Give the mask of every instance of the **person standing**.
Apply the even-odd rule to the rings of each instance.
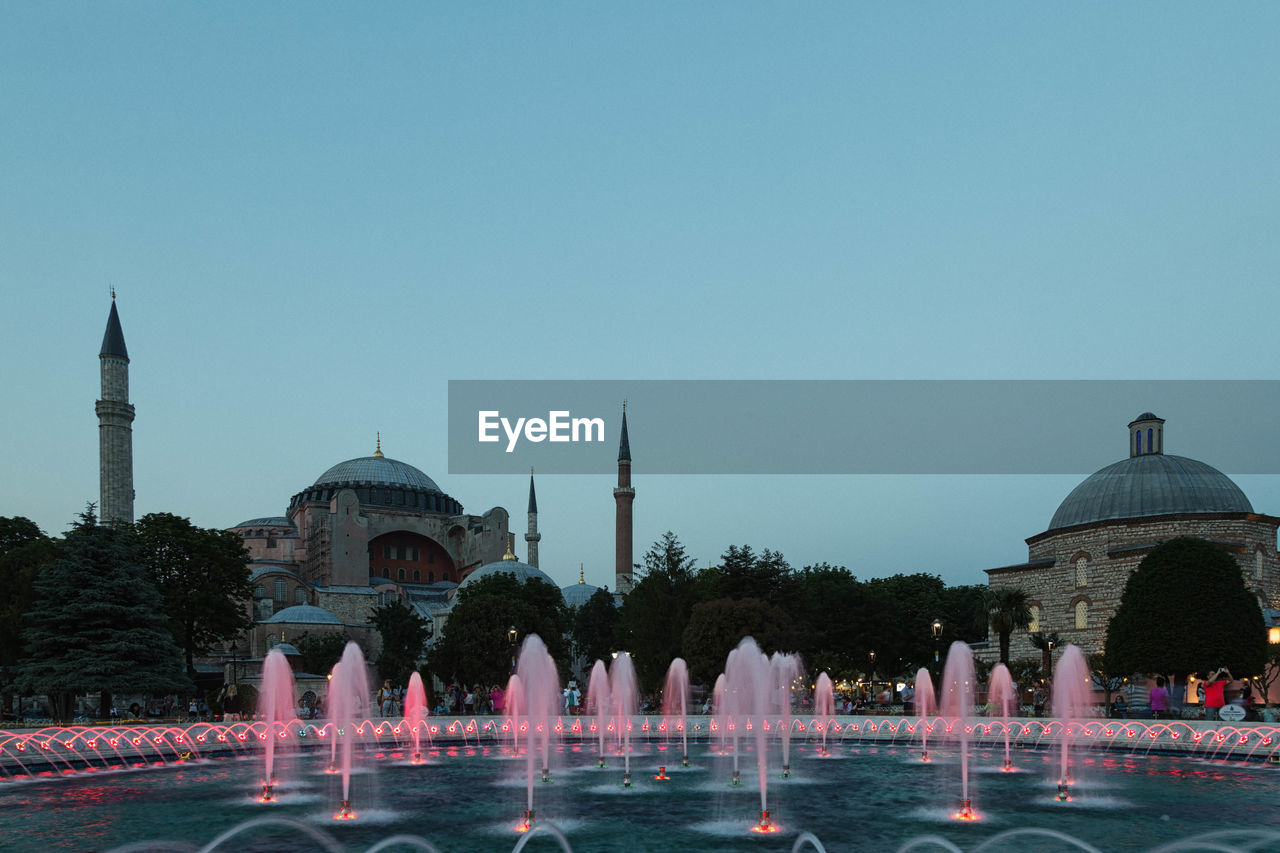
[[[389,679],[385,679],[382,686],[377,693],[376,698],[380,711],[382,717],[386,718],[392,716],[394,709],[394,696]]]
[[[1166,687],[1166,679],[1159,675],[1156,679],[1156,685],[1149,693],[1149,705],[1154,719],[1161,720],[1167,718],[1169,707],[1169,692]]]
[[[1228,669],[1222,667],[1211,675],[1205,683],[1204,688],[1205,720],[1220,720],[1220,710],[1225,704],[1225,689],[1228,682],[1234,678]],[[1226,678],[1222,678],[1225,672]]]

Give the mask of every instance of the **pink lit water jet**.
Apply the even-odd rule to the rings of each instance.
[[[750,730],[755,740],[757,765],[760,789],[760,808],[763,815],[767,813],[768,757],[766,722],[774,685],[773,675],[769,659],[759,648],[753,638],[746,637],[728,655],[725,670],[725,701],[728,718],[733,729],[734,751],[734,782],[739,779],[737,740],[740,732]]]
[[[914,683],[914,694],[913,699],[917,716],[917,724],[921,733],[921,759],[924,763],[929,761],[928,740],[929,718],[936,705],[932,676],[928,669],[922,667],[917,671]]]
[[[266,736],[265,745],[265,772],[260,802],[275,802],[274,788],[275,782],[274,759],[278,734],[288,731],[290,722],[295,718],[294,707],[295,684],[292,671],[285,656],[279,649],[273,648],[266,654],[262,674],[262,692],[259,699],[261,715],[265,723]]]
[[[1083,718],[1085,710],[1092,704],[1092,685],[1088,665],[1081,650],[1072,643],[1066,647],[1058,664],[1054,676],[1052,702],[1053,714],[1064,723],[1061,738],[1061,764],[1058,782],[1058,801],[1070,800],[1070,759],[1069,748],[1071,737],[1071,722]]]
[[[626,651],[617,653],[609,669],[609,678],[612,709],[619,728],[619,738],[624,758],[624,768],[623,787],[631,787],[631,777],[629,764],[631,739],[630,722],[637,709],[638,703],[638,684],[632,659]]]
[[[825,756],[829,754],[827,747],[827,737],[834,714],[834,692],[832,682],[826,671],[820,673],[815,683],[814,702],[814,716],[821,726],[822,736],[820,754]]]
[[[998,713],[1004,725],[1004,771],[1011,771],[1012,767],[1008,719],[1011,715],[1011,708],[1016,707],[1016,692],[1009,669],[1002,663],[997,663],[993,668],[989,677],[988,702],[992,713]]]
[[[961,820],[975,820],[977,817],[971,805],[968,753],[969,741],[968,721],[973,705],[975,675],[971,649],[965,642],[955,641],[949,649],[943,672],[941,707],[957,737],[961,761],[962,806],[954,816]]]
[[[771,681],[781,722],[782,778],[790,778],[790,767],[789,752],[792,723],[791,713],[793,685],[800,677],[802,668],[798,656],[786,653],[775,653],[770,659]]]
[[[686,662],[680,657],[672,660],[668,670],[664,689],[663,712],[666,718],[678,717],[682,744],[682,766],[689,766],[687,730],[687,709],[689,694],[689,679]]]
[[[342,802],[335,818],[345,820],[354,819],[356,815],[350,805],[350,780],[352,764],[352,752],[356,734],[355,729],[366,714],[370,693],[364,656],[359,646],[353,642],[348,642],[340,661],[335,665],[330,683],[328,704],[334,733],[333,748],[339,755],[342,784]]]
[[[598,740],[598,755],[597,766],[601,768],[605,767],[605,740],[609,710],[611,706],[611,701],[608,671],[603,661],[596,660],[591,671],[588,684],[587,702],[588,712],[595,715]]]
[[[425,721],[429,714],[429,708],[421,675],[416,671],[411,674],[405,696],[404,709],[406,723],[409,727],[412,741],[412,749],[411,760],[415,763],[421,763],[423,758],[420,746],[420,731],[425,728]]]
[[[513,676],[512,685],[519,684],[519,701],[524,711],[528,734],[526,745],[526,786],[527,790],[526,823],[531,823],[534,811],[533,798],[536,762],[541,770],[539,777],[542,781],[550,781],[550,750],[552,729],[560,707],[561,691],[558,673],[554,662],[540,637],[535,634],[525,636],[518,659],[517,668],[518,683]],[[511,698],[513,690],[509,690],[507,696]]]

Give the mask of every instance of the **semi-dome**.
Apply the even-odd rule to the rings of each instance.
[[[334,465],[322,474],[314,483],[314,487],[365,485],[394,486],[440,492],[436,483],[422,471],[407,463],[378,455],[347,460]]]
[[[1252,513],[1253,509],[1247,497],[1233,481],[1215,468],[1196,460],[1157,452],[1134,456],[1103,468],[1086,479],[1071,492],[1055,512],[1048,529],[1052,530],[1107,520],[1134,518],[1169,514]]]
[[[280,610],[264,621],[268,623],[315,624],[323,624],[342,625],[341,620],[331,612],[325,609],[311,605],[296,605]]]

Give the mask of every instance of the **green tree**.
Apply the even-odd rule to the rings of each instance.
[[[1046,680],[1050,680],[1053,672],[1052,650],[1056,648],[1061,649],[1062,642],[1058,632],[1033,632],[1028,635],[1033,646],[1041,651],[1041,677]]]
[[[788,633],[784,615],[769,603],[756,599],[719,599],[695,605],[682,639],[691,679],[703,683],[711,683],[724,668],[728,654],[744,637],[751,636],[765,653],[785,650],[781,644]]]
[[[1094,653],[1087,656],[1087,661],[1094,685],[1102,689],[1105,694],[1105,706],[1107,710],[1107,717],[1112,715],[1112,695],[1122,688],[1127,674],[1117,670],[1112,662],[1107,659],[1105,653]]]
[[[645,553],[641,579],[623,601],[619,614],[618,642],[632,656],[643,690],[653,691],[659,688],[673,659],[682,655],[682,638],[693,606],[696,601],[694,563],[674,533],[669,531]]]
[[[411,674],[418,669],[418,663],[423,654],[425,643],[430,634],[431,623],[416,613],[406,604],[396,599],[374,610],[371,616],[371,621],[381,635],[382,647],[375,662],[380,675],[398,685],[407,684]]]
[[[957,639],[957,627],[948,615],[946,587],[939,576],[922,573],[915,573],[868,580],[868,592],[875,596],[874,611],[870,616],[873,632],[867,637],[868,649],[876,652],[876,671],[882,675],[913,674],[920,666],[933,663],[934,643],[931,626],[934,619],[941,618],[944,623],[944,634],[941,642],[943,651],[951,640]]]
[[[161,594],[170,632],[183,650],[187,673],[194,673],[194,658],[207,653],[212,645],[240,634],[253,625],[244,607],[252,594],[248,564],[249,556],[240,537],[231,532],[195,527],[188,519],[167,513],[152,513],[142,517],[135,525],[138,555],[154,585]]]
[[[530,634],[536,634],[542,639],[561,671],[567,670],[567,617],[561,590],[534,577],[522,584],[514,575],[497,573],[459,587],[456,601],[443,630],[427,656],[427,666],[430,672],[447,683],[453,681],[469,684],[505,683],[510,673],[512,652],[508,639],[508,629],[514,626],[521,641]]]
[[[796,575],[797,597],[791,616],[793,621],[794,649],[800,653],[813,673],[826,672],[835,680],[855,677],[863,668],[864,657],[855,654],[854,649],[861,645],[868,648],[872,641],[860,642],[863,627],[872,617],[871,600],[866,588],[846,568],[824,563],[805,567]]]
[[[348,641],[347,637],[341,633],[327,633],[314,636],[305,632],[295,644],[301,654],[301,668],[303,672],[319,675],[328,674],[332,669],[333,665],[341,659]]]
[[[1260,674],[1265,666],[1267,641],[1265,625],[1258,601],[1245,585],[1239,564],[1222,548],[1204,540],[1183,537],[1165,542],[1152,550],[1129,577],[1107,632],[1105,654],[1120,671],[1171,674],[1181,677],[1197,672],[1206,674],[1225,666],[1240,678]]]
[[[1031,616],[1029,598],[1025,590],[1017,587],[1000,587],[987,590],[983,600],[983,606],[990,629],[999,636],[1000,661],[1008,666],[1009,659],[1010,639],[1014,630],[1029,627]]]
[[[569,616],[571,626],[570,633],[573,647],[574,657],[584,659],[588,668],[597,660],[607,660],[611,652],[616,648],[616,635],[620,619],[619,610],[608,590],[598,589],[581,606],[571,609]]]
[[[55,542],[44,534],[35,523],[23,517],[0,518],[0,697],[0,709],[14,708],[14,695],[11,689],[16,666],[22,657],[22,633],[27,623],[25,615],[33,601],[35,581],[43,566],[51,562],[55,554]]]
[[[161,599],[138,560],[130,531],[120,525],[99,525],[91,504],[68,533],[58,558],[45,567],[36,580],[34,601],[27,615],[30,624],[24,633],[25,653],[18,667],[17,687],[25,693],[43,693],[50,696],[58,721],[71,719],[74,695],[101,692],[104,717],[109,710],[111,693],[123,691],[157,694],[191,691],[192,685],[183,670],[181,653],[166,628]]]

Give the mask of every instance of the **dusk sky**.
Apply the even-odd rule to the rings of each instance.
[[[386,455],[420,467],[472,514],[504,505],[522,530],[528,477],[448,474],[447,382],[452,379],[1275,379],[1280,256],[1280,5],[1273,3],[870,4],[836,3],[229,4],[9,2],[0,7],[0,265],[6,324],[0,339],[0,515],[24,515],[57,534],[98,494],[98,355],[114,285],[129,351],[137,514],[173,511],[209,528],[276,514],[333,463],[372,453],[377,430]],[[733,543],[780,550],[796,566],[828,560],[863,578],[923,570],[952,583],[986,583],[983,569],[1017,562],[1085,471],[1069,476],[652,476],[644,470],[646,411],[631,409],[636,557],[670,528],[704,567]],[[613,586],[613,465],[594,476],[539,476],[541,567],[559,581]],[[1128,419],[1149,408],[1168,418],[1166,450],[1215,464],[1215,446],[1180,443],[1178,414],[1138,398],[1123,413],[1099,412],[1114,428],[1095,468],[1126,456]],[[1280,476],[1236,476],[1257,511],[1280,515]],[[1236,430],[1271,444],[1276,425],[1242,418]],[[924,429],[938,441],[954,441],[942,410]]]

